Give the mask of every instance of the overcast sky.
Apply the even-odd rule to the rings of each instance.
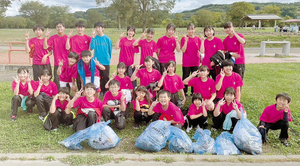
[[[70,5],[71,11],[73,13],[76,11],[85,11],[90,8],[94,8],[97,7],[96,4],[95,0],[38,0],[48,6],[57,5]],[[185,11],[183,10],[190,10],[198,8],[204,5],[211,4],[230,4],[235,2],[239,2],[240,1],[239,0],[226,0],[228,1],[220,0],[209,0],[211,1],[203,0],[180,0],[179,2],[177,1],[175,6],[173,10],[172,11],[173,13]],[[11,7],[7,9],[6,16],[12,16],[19,15],[18,11],[21,5],[20,1],[25,2],[29,0],[14,0]],[[240,0],[241,1],[252,2],[257,2],[261,3],[266,2],[282,2],[282,0]],[[296,2],[299,0],[286,0],[283,2],[288,3]],[[104,4],[100,6],[109,6],[109,4]]]

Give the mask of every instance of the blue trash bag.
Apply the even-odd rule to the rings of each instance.
[[[65,146],[66,148],[74,150],[79,150],[84,148],[79,144],[82,142],[88,139],[89,139],[89,144],[92,148],[97,149],[108,149],[117,146],[120,140],[114,131],[108,126],[106,125],[110,123],[110,120],[109,121],[97,123],[83,130],[77,132],[72,135],[66,139],[60,142],[60,144]]]
[[[234,142],[239,149],[244,151],[248,153],[253,155],[260,154],[263,152],[262,149],[262,137],[258,129],[247,119],[243,117],[243,111],[241,111],[242,115],[242,116],[241,120],[238,121],[233,131],[233,134]]]
[[[176,127],[172,126],[170,126],[170,129],[171,133],[169,138],[169,142],[168,146],[170,151],[173,152],[182,153],[180,152],[188,153],[192,153],[193,151],[192,142],[188,135],[182,130]]]
[[[216,139],[215,143],[215,147],[217,155],[234,155],[241,154],[241,153],[238,149],[233,142],[233,135],[228,132],[229,131],[223,131]]]
[[[170,128],[169,128],[171,123],[166,121],[158,120],[156,121],[151,123],[144,131],[136,140],[135,146],[146,151],[156,152],[161,150],[161,149],[165,147],[170,134]]]
[[[194,153],[203,154],[214,154],[216,153],[215,146],[215,141],[214,139],[210,137],[211,133],[212,132],[206,129],[204,130],[200,128],[196,130],[194,135],[193,138],[194,139],[197,141],[192,144]]]

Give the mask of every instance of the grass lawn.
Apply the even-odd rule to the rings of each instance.
[[[279,131],[273,131],[269,132],[268,143],[263,146],[264,154],[272,155],[279,154],[299,154],[300,136],[300,109],[300,101],[297,100],[300,93],[300,80],[299,76],[300,70],[300,63],[283,63],[281,64],[248,64],[246,67],[246,72],[244,80],[244,85],[242,89],[242,97],[241,101],[248,115],[248,119],[256,126],[258,124],[260,116],[265,107],[275,103],[275,97],[277,93],[286,92],[292,97],[292,102],[290,106],[292,113],[293,122],[290,123],[289,140],[290,147],[284,147],[278,139]],[[0,145],[0,153],[29,153],[52,152],[74,152],[62,146],[58,143],[74,133],[71,128],[62,126],[55,132],[49,132],[44,129],[42,123],[38,117],[38,111],[35,106],[34,113],[30,115],[23,111],[19,107],[18,118],[16,122],[10,122],[11,114],[11,99],[13,95],[11,88],[11,82],[0,82],[1,93],[0,100],[0,134],[1,138]],[[142,133],[146,126],[143,126],[137,130],[133,129],[134,120],[132,116],[128,119],[125,129],[120,131],[113,127],[118,136],[122,138],[120,144],[115,148],[104,151],[97,151],[99,153],[148,153],[134,146],[136,138]],[[87,153],[96,151],[89,147],[87,141],[82,143],[84,149],[76,152],[80,152]],[[222,132],[220,131],[212,132],[212,137],[215,138]],[[165,153],[172,153],[166,148],[156,154]],[[184,107],[188,107],[192,100],[189,98]],[[177,73],[181,76],[181,67],[178,66]],[[188,136],[192,137],[195,131],[194,128]],[[117,66],[112,66],[112,72]],[[210,118],[209,123],[213,123]]]

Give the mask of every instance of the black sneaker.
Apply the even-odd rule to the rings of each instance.
[[[281,138],[280,140],[283,145],[287,147],[288,145],[289,147],[289,145],[286,138]]]
[[[134,123],[136,124],[134,124],[134,129],[139,129],[139,124]]]

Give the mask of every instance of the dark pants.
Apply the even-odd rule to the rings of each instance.
[[[131,78],[132,75],[135,69],[135,68],[136,67],[132,68],[129,66],[127,66],[127,76]],[[136,81],[132,81],[133,88],[137,87],[137,81],[135,80]]]
[[[75,132],[86,129],[87,128],[91,126],[97,122],[97,117],[96,112],[92,112],[90,111],[87,116],[83,114],[81,114],[77,115],[77,116],[74,120],[73,125],[73,129]]]
[[[33,71],[33,75],[34,81],[39,81],[38,77],[41,77],[41,74],[44,69],[48,69],[48,70],[52,76],[52,71],[51,64],[41,65],[34,65],[33,63],[32,67]]]
[[[152,118],[153,117],[149,115],[145,117],[144,114],[143,116],[141,111],[134,111],[134,120],[136,124],[139,124],[143,121],[147,122],[146,123],[150,122],[150,121]],[[147,112],[143,113],[146,114],[147,114]]]
[[[105,94],[107,90],[105,87],[106,84],[109,80],[110,69],[110,65],[103,65],[105,66],[105,70],[101,70],[97,69],[100,71],[100,83],[101,93],[102,91],[104,95]]]
[[[218,129],[222,129],[224,121],[225,121],[226,116],[223,112],[219,114],[220,115],[216,117],[214,116],[213,115],[213,120],[214,128]],[[234,128],[236,124],[238,121],[239,120],[235,118],[231,118],[232,124],[232,128]]]
[[[190,119],[190,116],[187,116],[189,123],[189,127],[192,127],[190,126],[196,127],[198,125],[202,128],[206,128],[208,123],[207,122],[208,117],[201,116],[195,119]]]
[[[120,130],[125,128],[126,123],[125,112],[127,111],[122,111],[118,114],[120,114],[120,116],[115,116],[114,112],[112,112],[110,108],[106,107],[103,107],[102,114],[102,115],[104,119],[104,121],[108,121],[110,119],[115,119],[116,127],[116,128]],[[117,118],[124,118],[120,120],[120,119]]]
[[[172,93],[171,96],[171,100],[169,100],[177,106],[178,104],[179,97],[178,93]]]
[[[52,124],[52,129],[54,129],[58,128],[60,124],[64,124],[64,125],[68,126],[73,124],[73,115],[72,113],[68,114],[65,113],[65,111],[63,111],[59,108],[57,108],[55,112],[52,115],[51,112],[48,116],[48,117]]]
[[[54,66],[54,75],[53,73],[54,77],[53,81],[56,85],[58,90],[60,88],[59,77],[57,74],[57,72],[58,66]]]
[[[166,68],[167,63],[160,63],[160,74],[163,75],[163,73],[166,69],[167,71],[167,66]]]
[[[53,98],[46,95],[46,94],[42,92],[37,96],[36,100],[36,104],[39,111],[40,112],[40,116],[45,117],[47,114],[49,112],[52,101]]]
[[[182,75],[183,73],[182,77],[182,81],[183,80],[190,76],[190,74],[194,73],[193,72],[198,70],[198,66],[193,66],[191,67],[182,67]],[[187,95],[188,85],[185,85],[184,91],[185,95],[186,93]],[[194,92],[193,87],[191,87],[191,94],[195,93]]]
[[[213,68],[212,71],[211,69],[209,75],[215,82],[216,80],[216,72]]]
[[[17,115],[18,111],[18,107],[21,106],[22,99],[18,94],[16,97],[15,95],[12,99],[11,106],[12,111],[12,115],[18,116]],[[33,97],[28,97],[26,101],[25,100],[25,104],[27,107],[27,111],[32,110],[35,104],[35,101]]]
[[[158,120],[161,115],[161,113],[154,113],[152,116],[152,120],[153,122],[157,120]],[[181,129],[182,128],[182,124],[170,124],[173,126]]]
[[[245,68],[245,64],[234,64],[233,71],[234,72],[238,73],[242,78],[243,80],[244,76]]]
[[[281,120],[280,120],[275,123],[265,123],[266,133],[268,133],[269,129],[276,130],[280,129],[281,130],[279,138],[283,138],[287,139],[289,137],[288,134],[289,122],[285,122]]]
[[[76,82],[78,90],[79,92],[80,90],[82,85],[81,84],[81,78],[79,74],[79,72],[77,75]],[[75,95],[74,93],[73,95]]]

